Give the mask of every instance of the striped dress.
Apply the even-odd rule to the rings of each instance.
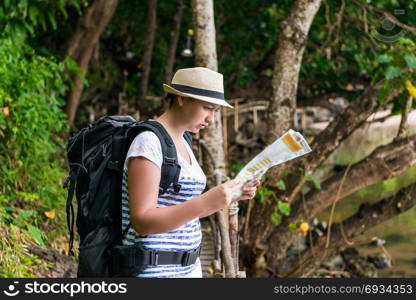
[[[201,228],[199,218],[195,218],[189,222],[169,232],[144,236],[140,235],[131,227],[123,240],[123,245],[128,245],[139,244],[150,250],[169,251],[186,251],[195,249],[200,245],[202,238]],[[184,140],[188,152],[192,162],[191,164],[178,153],[178,162],[181,166],[181,170],[178,183],[182,186],[179,194],[174,194],[173,190],[171,185],[164,194],[160,195],[157,200],[157,207],[164,207],[176,205],[198,196],[204,191],[206,183],[206,178],[195,157],[190,147]],[[124,169],[123,179],[122,200],[122,230],[124,230],[130,221],[130,214],[128,202],[127,167],[128,158],[141,156],[150,160],[160,167],[162,163],[162,156],[160,143],[156,135],[151,132],[143,132],[136,137],[131,146],[128,152]],[[202,277],[201,265],[198,258],[195,264],[189,266],[175,265],[170,265],[148,266],[136,277],[180,278],[178,277]]]

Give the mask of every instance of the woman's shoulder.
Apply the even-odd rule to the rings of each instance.
[[[159,139],[155,133],[151,131],[145,131],[138,134],[133,141],[133,143],[135,142],[139,142],[144,143],[148,142],[161,145]]]
[[[126,160],[126,165],[129,158],[134,157],[144,157],[154,162],[157,166],[161,167],[162,163],[162,150],[161,145],[159,139],[156,134],[150,131],[146,131],[141,133],[136,136],[131,144],[127,153]]]
[[[134,138],[134,139],[130,147],[130,151],[131,150],[135,148],[139,148],[145,150],[151,150],[162,153],[161,145],[160,141],[156,134],[150,131],[145,131],[140,133]]]

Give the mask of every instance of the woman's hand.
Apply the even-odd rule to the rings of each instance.
[[[260,184],[260,180],[256,180],[252,182],[249,182],[243,186],[243,190],[242,188],[243,194],[238,198],[234,199],[234,201],[247,200],[254,198],[257,188]]]
[[[201,195],[206,206],[210,210],[219,210],[229,205],[233,201],[232,197],[234,193],[242,188],[242,183],[240,179],[233,179],[212,188],[208,191]]]

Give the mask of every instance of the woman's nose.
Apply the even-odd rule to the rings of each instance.
[[[214,119],[215,113],[214,111],[211,111],[207,116],[205,121],[209,124],[210,124],[212,123]]]

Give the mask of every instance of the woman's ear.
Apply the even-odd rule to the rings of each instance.
[[[182,107],[184,104],[184,100],[185,100],[183,96],[177,96],[177,99],[179,107]]]

